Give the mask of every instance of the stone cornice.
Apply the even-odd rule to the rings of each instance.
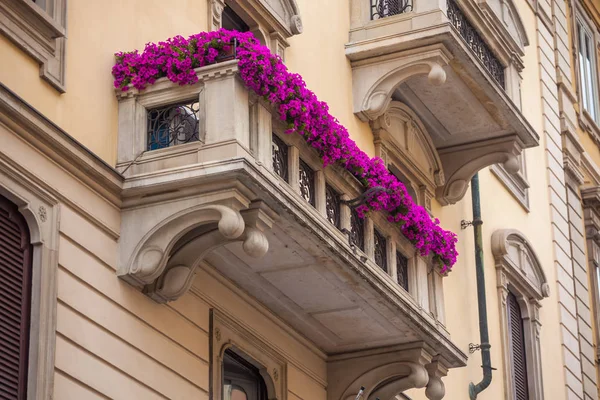
[[[0,122],[8,127],[15,133],[25,140],[37,150],[69,172],[115,206],[120,206],[120,197],[123,181],[123,177],[118,172],[30,105],[0,82]]]

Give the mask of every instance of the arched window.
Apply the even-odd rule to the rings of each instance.
[[[542,385],[542,362],[541,358],[539,310],[541,306],[541,300],[549,295],[549,286],[542,267],[531,245],[524,235],[516,230],[504,229],[495,231],[492,237],[492,250],[495,260],[499,301],[504,365],[505,399],[510,400],[544,400]]]
[[[258,368],[243,357],[229,349],[225,351],[223,361],[223,400],[267,400],[267,388]]]
[[[26,398],[28,363],[31,295],[32,248],[28,226],[24,218],[18,210],[18,207],[7,199],[0,195],[0,397],[22,400]]]
[[[507,329],[509,348],[509,355],[511,362],[512,390],[513,398],[517,400],[529,400],[529,395],[527,373],[527,358],[525,348],[524,328],[521,310],[517,298],[512,292],[508,292],[506,304],[507,319],[508,329]]]

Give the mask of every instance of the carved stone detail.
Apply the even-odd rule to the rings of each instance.
[[[528,367],[528,384],[531,398],[543,399],[541,364],[540,324],[539,315],[540,301],[544,298],[549,296],[549,286],[543,270],[538,258],[529,242],[523,234],[518,231],[509,229],[494,231],[492,238],[492,252],[495,258],[497,277],[497,285],[499,300],[499,311],[501,331],[502,348],[504,360],[504,371],[505,393],[512,394],[512,377],[510,360],[509,327],[507,312],[507,298],[510,292],[517,297],[522,313],[526,356]]]
[[[431,349],[416,346],[393,349],[388,349],[385,353],[380,350],[374,351],[364,351],[348,355],[333,356],[329,363],[328,374],[332,383],[328,389],[328,400],[355,400],[361,388],[365,388],[361,398],[366,400],[385,399],[393,399],[406,390],[424,388],[428,398],[438,400],[443,398],[445,391],[441,378],[446,375],[447,369],[440,358],[432,356]]]
[[[178,299],[190,288],[197,268],[211,251],[234,241],[242,241],[244,250],[250,257],[262,257],[268,250],[268,241],[263,232],[273,225],[272,213],[260,202],[241,212],[225,205],[215,204],[200,205],[182,210],[164,219],[151,229],[139,242],[130,258],[131,262],[117,273],[121,278],[138,287],[143,287],[144,293],[158,302],[162,303]]]
[[[221,28],[222,24],[222,13],[224,9],[225,5],[224,0],[210,0],[209,12],[209,16],[210,30],[215,31]]]

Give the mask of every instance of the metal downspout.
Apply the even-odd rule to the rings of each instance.
[[[484,268],[482,238],[482,227],[479,184],[478,174],[475,174],[471,180],[473,219],[472,223],[474,231],[477,289],[479,319],[480,341],[483,375],[482,379],[478,384],[469,383],[469,395],[471,400],[475,400],[478,394],[485,390],[490,384],[492,380],[492,373],[489,338],[488,326]]]

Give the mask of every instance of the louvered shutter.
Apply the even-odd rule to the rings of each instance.
[[[514,294],[509,292],[507,299],[508,327],[512,374],[513,388],[513,395],[515,400],[529,400],[526,357],[525,351],[524,332],[523,322],[520,308],[517,299]]]
[[[12,399],[24,400],[26,396],[28,358],[30,305],[31,289],[31,261],[32,251],[27,224],[15,205],[0,195],[0,399]]]

